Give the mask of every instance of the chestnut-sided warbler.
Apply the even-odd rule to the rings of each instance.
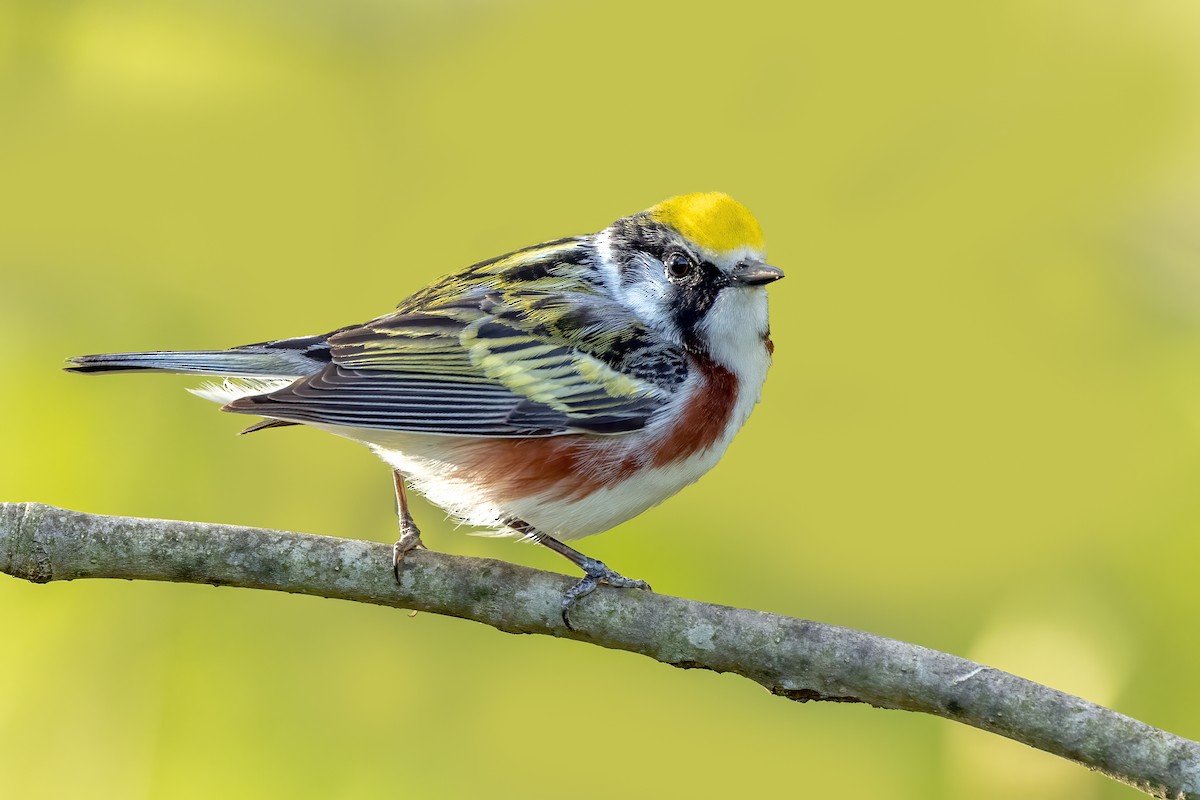
[[[649,589],[561,542],[607,530],[674,495],[714,466],[758,401],[772,355],[765,286],[784,274],[765,262],[761,227],[745,207],[722,193],[697,193],[671,198],[645,211],[618,220],[598,233],[551,241],[477,264],[423,288],[384,316],[326,334],[275,340],[223,350],[100,354],[71,358],[67,369],[78,372],[149,370],[223,376],[225,381],[192,390],[228,410],[267,418],[244,431],[302,423],[365,443],[393,468],[401,531],[392,562],[398,578],[404,554],[423,543],[406,505],[405,480],[462,523],[527,537],[569,558],[586,576],[563,597],[563,620],[573,602],[601,584]]]

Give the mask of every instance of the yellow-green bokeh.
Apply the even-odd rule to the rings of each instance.
[[[244,423],[183,392],[188,378],[138,375],[87,379],[58,371],[66,355],[124,349],[214,347],[322,331],[377,315],[434,276],[529,243],[592,230],[677,192],[723,189],[756,211],[785,281],[771,287],[777,359],[761,406],[719,467],[696,487],[583,548],[665,592],[849,625],[984,660],[1194,738],[1200,738],[1196,566],[1200,553],[1200,12],[1192,0],[846,3],[269,2],[0,0],[0,500],[35,500],[104,513],[210,520],[388,540],[394,535],[389,473],[364,449],[308,429],[233,436]],[[941,720],[851,706],[793,705],[733,677],[672,670],[644,659],[542,637],[511,637],[468,623],[329,601],[208,587],[92,582],[38,587],[0,579],[0,776],[11,797],[534,797],[596,792],[606,781],[645,796],[1132,797],[1136,793],[1067,763]],[[562,569],[557,557],[526,545],[463,536],[424,503],[415,508],[432,547]]]

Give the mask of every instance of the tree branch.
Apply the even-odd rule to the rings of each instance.
[[[559,616],[560,598],[575,579],[502,562],[417,550],[406,556],[398,585],[391,572],[391,547],[378,543],[217,524],[98,516],[35,503],[4,503],[0,505],[0,571],[37,583],[82,578],[115,578],[202,583],[284,591],[430,612],[478,621],[507,632],[547,634],[638,653],[675,666],[736,673],[762,684],[772,693],[798,701],[864,702],[879,707],[929,713],[989,731],[1074,761],[1160,798],[1200,798],[1200,745],[1073,696],[958,657],[855,630],[761,612],[714,605],[659,594],[602,587],[572,610],[573,631],[564,627]]]

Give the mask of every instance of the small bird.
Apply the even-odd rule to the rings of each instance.
[[[766,263],[761,226],[746,208],[722,192],[679,195],[613,223],[598,233],[550,241],[472,265],[413,294],[384,316],[326,334],[273,340],[221,350],[130,352],[69,358],[67,370],[82,373],[147,370],[223,377],[191,391],[228,411],[265,417],[242,433],[301,423],[364,443],[392,467],[401,535],[393,548],[393,570],[398,580],[405,554],[424,544],[408,508],[405,481],[462,523],[533,540],[572,560],[585,574],[562,598],[562,619],[568,627],[571,606],[600,584],[649,590],[647,582],[627,578],[563,543],[612,528],[675,494],[714,467],[759,400],[772,355],[765,286],[784,274]]]

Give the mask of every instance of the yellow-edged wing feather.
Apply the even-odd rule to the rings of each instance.
[[[522,251],[451,276],[406,300],[394,313],[328,337],[332,360],[325,368],[278,391],[235,400],[227,410],[295,421],[451,435],[492,436],[541,436],[574,433],[618,433],[642,428],[687,373],[682,351],[662,344],[624,307],[608,299],[589,281],[591,250],[575,239]]]

